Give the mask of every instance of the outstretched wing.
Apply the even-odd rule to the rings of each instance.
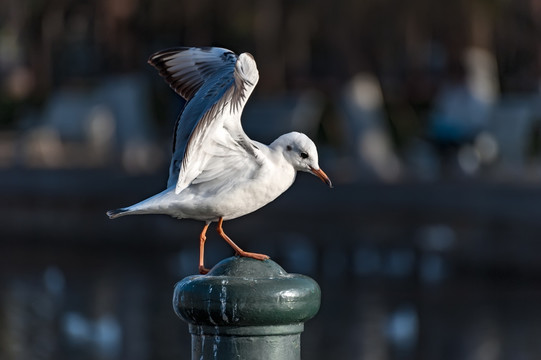
[[[204,171],[213,151],[197,151],[205,146],[209,149],[217,143],[223,143],[223,134],[217,142],[215,138],[224,128],[230,136],[224,137],[232,139],[228,147],[245,151],[240,156],[245,157],[247,153],[257,159],[256,147],[245,134],[240,123],[240,118],[245,102],[255,86],[259,78],[256,65],[251,55],[245,53],[238,56],[225,48],[179,48],[162,51],[151,56],[148,62],[160,71],[160,74],[178,94],[188,100],[176,123],[173,144],[173,154],[170,167],[168,187],[176,184],[176,192],[179,193]]]

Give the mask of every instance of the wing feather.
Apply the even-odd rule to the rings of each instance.
[[[256,84],[259,77],[254,59],[251,55],[245,53],[238,56],[226,49],[218,48],[187,48],[183,47],[158,52],[150,57],[149,63],[158,69],[161,75],[176,93],[188,100],[175,126],[173,152],[168,183],[168,187],[176,184],[176,193],[180,192],[191,183],[197,181],[197,183],[209,182],[218,176],[218,171],[226,172],[236,166],[221,167],[211,160],[250,161],[255,165],[260,161],[256,145],[247,137],[242,128],[240,118],[244,105]],[[216,155],[222,147],[228,148],[226,155]]]
[[[237,57],[234,53],[227,49],[212,47],[203,48],[183,47],[178,47],[158,52],[150,56],[148,62],[156,68],[172,89],[185,99],[189,101],[207,80],[212,77],[217,73],[222,73],[225,71],[233,72]],[[189,79],[194,80],[189,83]]]

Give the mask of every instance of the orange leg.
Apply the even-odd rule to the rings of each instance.
[[[223,217],[220,217],[218,223],[217,230],[221,237],[235,250],[238,255],[243,257],[247,257],[259,260],[264,260],[269,259],[269,256],[263,254],[247,252],[243,250],[237,245],[227,236],[223,230],[222,225],[223,221]]]
[[[206,239],[206,233],[210,224],[208,221],[204,227],[200,235],[200,247],[199,266],[199,270],[200,274],[207,274],[210,270],[206,268],[204,266],[204,247]]]

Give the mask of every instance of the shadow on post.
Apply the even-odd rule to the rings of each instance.
[[[176,314],[188,323],[192,339],[192,359],[261,359],[300,360],[300,335],[304,328],[304,322],[312,318],[319,310],[321,294],[318,284],[307,276],[287,273],[272,260],[260,261],[248,258],[232,257],[219,262],[207,275],[189,276],[176,284],[173,299],[173,306]]]

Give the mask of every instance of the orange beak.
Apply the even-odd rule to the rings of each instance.
[[[323,170],[319,169],[310,168],[312,173],[318,177],[331,188],[333,187],[331,180],[329,178]]]

